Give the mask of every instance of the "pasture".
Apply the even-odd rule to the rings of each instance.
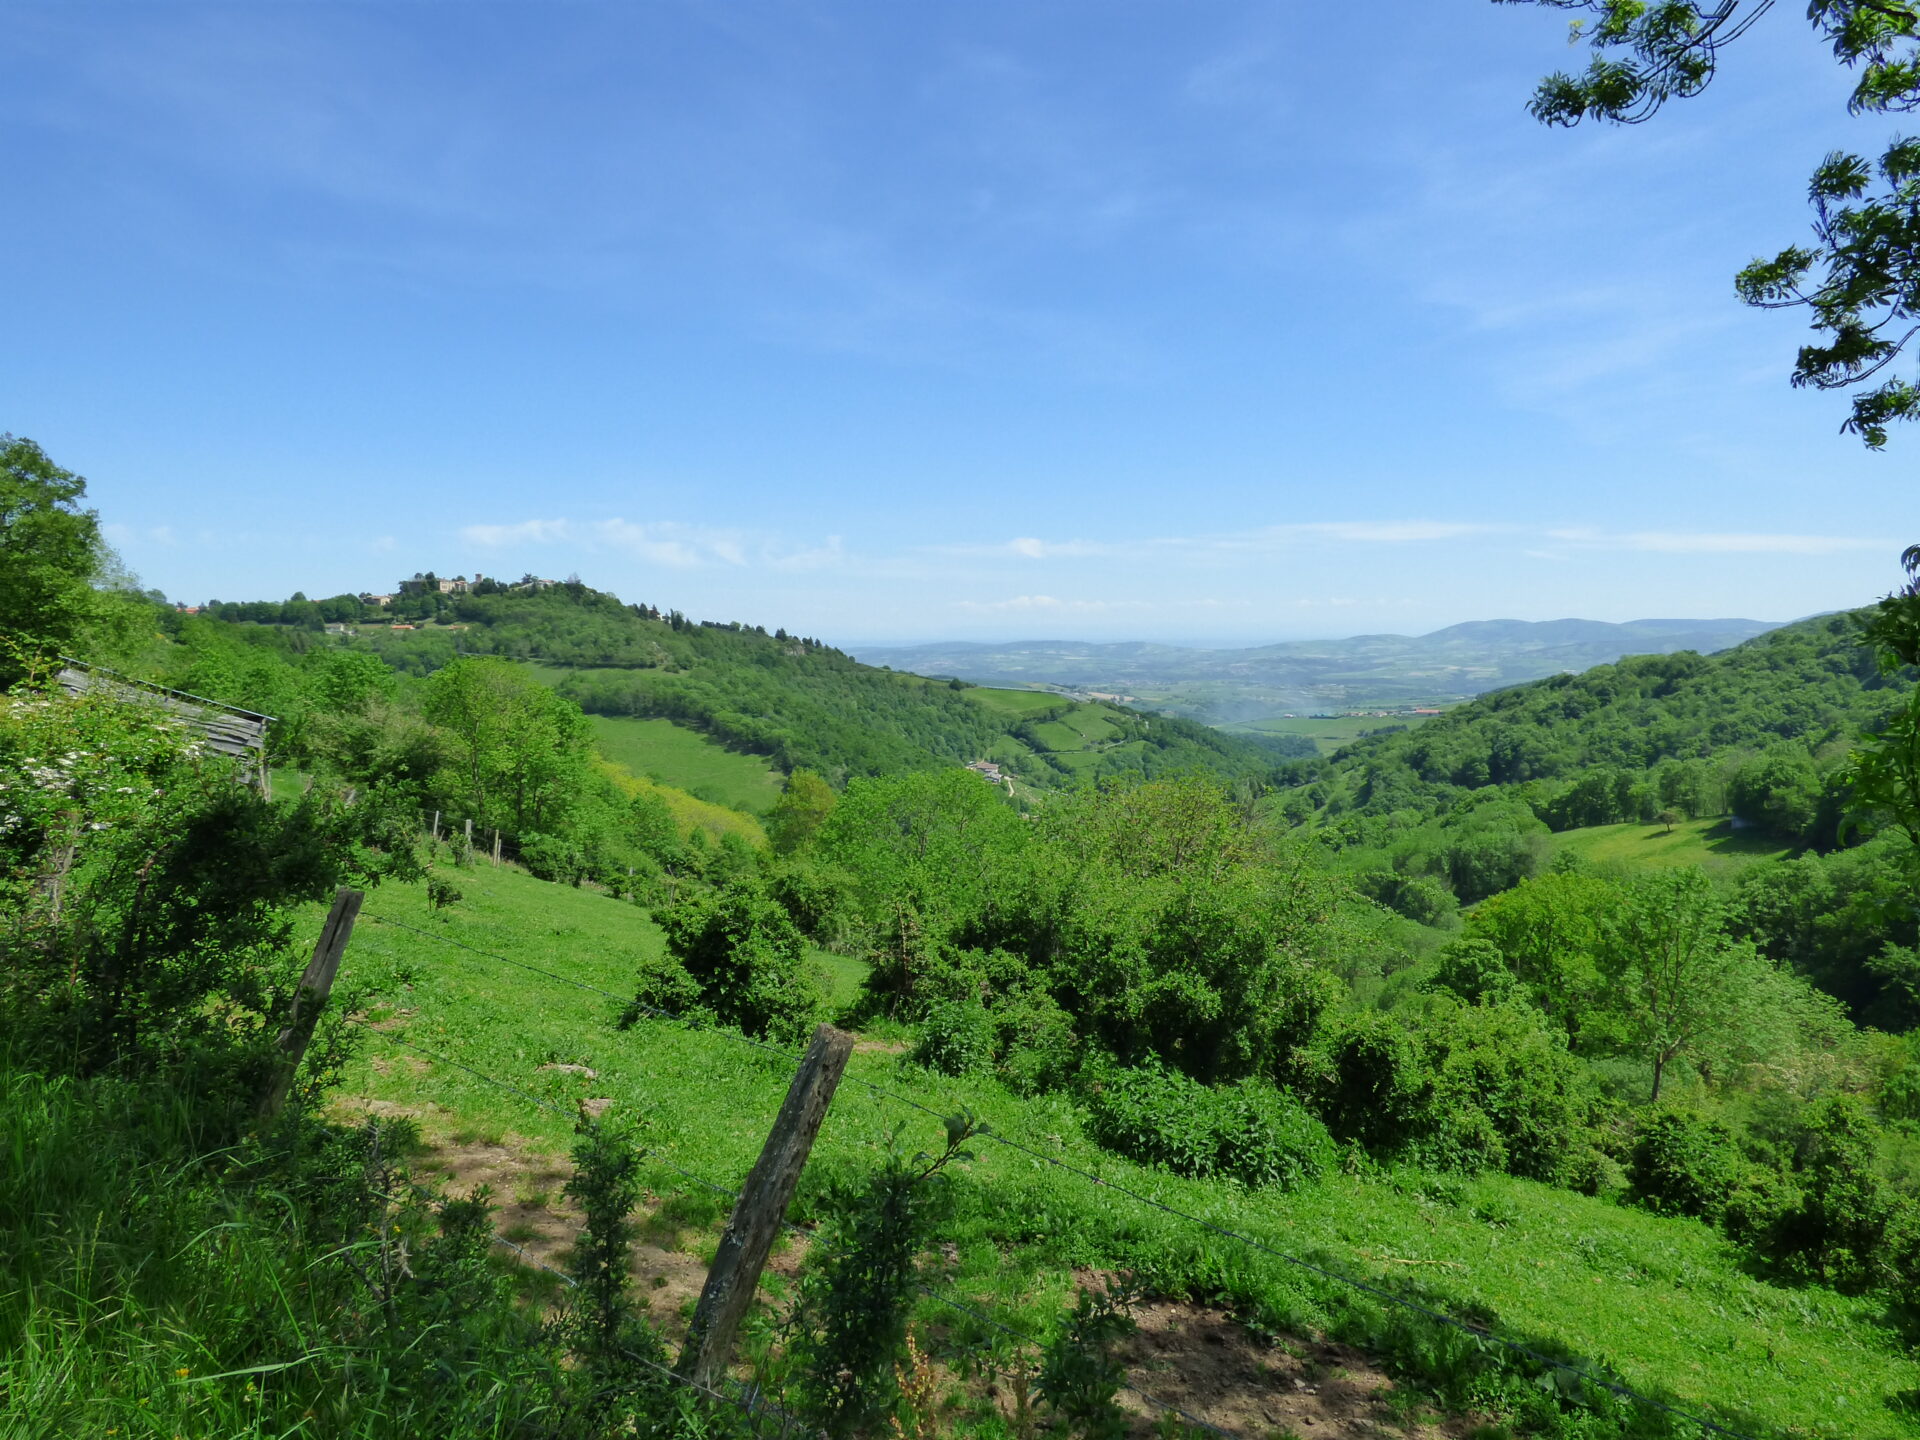
[[[794,1207],[797,1221],[818,1216],[823,1185],[871,1165],[881,1146],[935,1147],[939,1123],[902,1100],[948,1115],[966,1106],[1023,1151],[984,1142],[957,1182],[942,1288],[1030,1335],[1055,1322],[1076,1271],[1133,1268],[1164,1293],[1214,1299],[1288,1346],[1290,1337],[1326,1335],[1363,1347],[1411,1377],[1437,1384],[1479,1352],[1449,1344],[1379,1300],[1046,1163],[1059,1161],[1323,1267],[1487,1324],[1534,1347],[1604,1365],[1629,1383],[1710,1412],[1747,1435],[1872,1440],[1920,1437],[1920,1420],[1889,1401],[1920,1386],[1920,1365],[1902,1353],[1874,1301],[1769,1285],[1744,1272],[1733,1249],[1712,1229],[1501,1175],[1444,1175],[1364,1164],[1289,1192],[1172,1176],[1094,1148],[1068,1095],[1016,1096],[990,1076],[944,1077],[905,1063],[893,1045],[869,1038],[856,1052]],[[661,932],[633,905],[485,866],[446,873],[465,898],[436,913],[419,887],[391,885],[370,894],[342,979],[375,995],[365,1012],[383,1033],[365,1035],[345,1088],[354,1101],[416,1114],[431,1141],[492,1144],[559,1166],[570,1138],[568,1120],[457,1067],[505,1080],[570,1112],[578,1099],[607,1098],[646,1127],[648,1183],[661,1204],[648,1224],[697,1256],[709,1255],[727,1203],[701,1183],[737,1186],[750,1166],[791,1075],[791,1061],[718,1033],[659,1019],[617,1029],[620,1002],[565,982],[628,994],[637,959],[660,948]],[[961,1342],[1005,1349],[1006,1335],[926,1300],[921,1318]],[[859,984],[859,963],[822,956],[841,1004]],[[475,950],[538,966],[560,981],[514,968]]]
[[[764,816],[781,793],[785,779],[762,757],[731,751],[698,732],[666,720],[591,715],[595,744],[602,756],[633,773],[686,792],[701,800]]]

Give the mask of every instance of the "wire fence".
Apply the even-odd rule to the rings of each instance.
[[[1756,1440],[1752,1436],[1639,1391],[1623,1383],[1378,1285],[1289,1253],[1251,1235],[1171,1205],[989,1129],[981,1129],[975,1138],[1014,1151],[1032,1160],[1266,1256],[1473,1338],[1477,1344],[1494,1346],[1617,1397],[1730,1440]],[[630,1012],[680,1024],[797,1063],[802,1052],[763,1041],[704,1019],[649,1006],[594,985],[382,916],[369,914],[366,918],[615,1002]],[[948,1117],[943,1111],[859,1077],[849,1076],[842,1082],[858,1085],[874,1097],[944,1122]],[[1215,1434],[1230,1434],[1128,1384],[1128,1388],[1153,1404]],[[934,1295],[935,1300],[968,1311],[983,1323],[1036,1344],[1031,1337],[965,1305]],[[670,1165],[665,1167],[707,1188],[729,1195],[738,1194]],[[519,1089],[450,1059],[446,1062],[506,1089]],[[518,1091],[548,1109],[559,1108],[524,1091]]]
[[[363,1021],[350,1022],[394,1045],[462,1071],[494,1087],[513,1094],[545,1110],[564,1117],[569,1113],[548,1099],[440,1053],[400,1038]],[[964,1314],[1030,1347],[1039,1348],[1043,1340],[974,1306],[915,1281],[914,1291],[935,1303]],[[1173,1414],[1191,1426],[1233,1440],[1242,1438],[1146,1391],[1128,1380],[1123,1387],[1160,1411]],[[656,1152],[646,1152],[646,1159],[695,1186],[736,1202],[740,1192],[667,1161]],[[991,1372],[1005,1369],[999,1356],[948,1338],[948,1344]],[[573,1286],[573,1277],[531,1256],[524,1248],[495,1233],[495,1242],[520,1254],[527,1262]],[[816,1232],[783,1218],[781,1224],[788,1233],[804,1236],[813,1244],[821,1243]]]

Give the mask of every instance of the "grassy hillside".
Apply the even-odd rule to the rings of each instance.
[[[1004,1136],[1315,1262],[1496,1325],[1503,1333],[1609,1364],[1627,1381],[1708,1411],[1745,1434],[1863,1440],[1920,1435],[1920,1420],[1887,1404],[1920,1384],[1920,1365],[1900,1353],[1874,1302],[1764,1284],[1743,1273],[1731,1248],[1704,1224],[1658,1217],[1506,1176],[1442,1177],[1409,1170],[1331,1176],[1284,1195],[1137,1167],[1091,1146],[1074,1106],[1059,1097],[1022,1101],[988,1078],[950,1079],[903,1065],[887,1049],[860,1048],[848,1073],[946,1114],[967,1104]],[[453,877],[468,898],[442,915],[431,912],[419,888],[390,886],[371,896],[345,974],[389,995],[374,1017],[387,1032],[571,1108],[577,1098],[606,1097],[646,1119],[652,1144],[647,1184],[660,1201],[648,1233],[707,1255],[725,1204],[677,1171],[736,1186],[750,1165],[791,1074],[786,1062],[721,1036],[656,1021],[618,1032],[614,1003],[456,948],[455,940],[624,995],[639,957],[657,952],[661,935],[633,906],[484,866]],[[1365,1297],[989,1142],[960,1180],[946,1287],[1031,1334],[1051,1322],[1074,1270],[1138,1266],[1160,1285],[1227,1297],[1231,1307],[1286,1335],[1324,1329],[1413,1363],[1385,1313]],[[442,1144],[496,1142],[555,1166],[569,1139],[567,1121],[451,1066],[370,1037],[350,1076],[350,1093],[415,1114]],[[933,1143],[936,1123],[847,1082],[833,1106],[796,1208],[801,1219],[817,1214],[822,1184],[863,1165],[897,1127],[910,1147]],[[1006,1344],[983,1326],[959,1325],[968,1342]],[[928,1301],[923,1319],[952,1326],[955,1317]],[[381,916],[444,938],[431,939],[380,923]],[[841,994],[858,974],[842,961]],[[542,1066],[588,1066],[593,1077]]]
[[[1283,716],[1224,726],[1229,733],[1255,735],[1267,737],[1292,736],[1304,737],[1313,743],[1319,755],[1330,755],[1357,741],[1379,734],[1411,729],[1433,717],[1395,714],[1389,717],[1346,715],[1318,718],[1307,716]]]
[[[1633,823],[1580,828],[1564,831],[1554,837],[1555,851],[1573,854],[1598,865],[1657,866],[1699,865],[1715,875],[1730,876],[1759,860],[1782,859],[1794,853],[1795,847],[1753,832],[1736,830],[1729,819],[1678,820],[1669,830],[1666,825]]]
[[[442,667],[462,651],[525,660],[559,672],[557,691],[597,717],[670,721],[704,734],[729,750],[766,757],[777,770],[812,769],[836,781],[994,758],[1015,767],[1020,780],[1033,789],[1055,788],[1110,774],[1156,774],[1205,768],[1228,778],[1270,775],[1276,765],[1298,751],[1282,742],[1224,736],[1192,722],[1138,714],[1110,705],[1081,706],[1060,697],[1005,693],[982,701],[969,686],[866,666],[819,642],[742,624],[697,623],[578,586],[561,586],[536,594],[473,596],[449,603],[437,622],[419,629],[367,631],[365,641],[397,668],[423,674]],[[1032,730],[1050,721],[1066,721],[1072,735]]]
[[[761,759],[726,749],[702,734],[664,719],[592,716],[595,744],[601,755],[635,775],[647,777],[707,801],[756,814],[764,814],[779,796],[783,778]]]

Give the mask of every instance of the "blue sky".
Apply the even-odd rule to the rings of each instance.
[[[838,641],[1076,635],[1237,642],[1382,630],[1418,632],[1474,617],[1798,616],[1882,594],[1915,527],[1913,435],[1876,457],[1837,432],[1845,400],[1787,389],[1800,318],[1741,310],[1730,277],[1753,254],[1805,236],[1804,179],[1828,148],[1873,146],[1881,128],[1845,117],[1846,80],[1786,6],[1740,44],[1710,94],[1635,130],[1545,131],[1522,108],[1537,75],[1570,62],[1564,14],[1474,0],[1386,0],[1363,6],[1137,0],[842,3],[20,3],[0,5],[11,62],[0,96],[9,216],[0,243],[11,344],[0,351],[0,422],[82,473],[127,562],[145,581],[187,601],[388,588],[403,571],[565,575],[700,617],[778,624]]]

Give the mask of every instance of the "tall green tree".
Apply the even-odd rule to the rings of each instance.
[[[12,643],[0,647],[0,684],[10,683],[33,656],[92,651],[85,658],[117,658],[137,633],[146,604],[129,594],[112,593],[101,587],[116,576],[117,564],[101,533],[96,511],[83,506],[86,480],[54,463],[34,441],[0,432],[0,639]]]
[[[1627,1046],[1652,1068],[1650,1103],[1659,1101],[1670,1066],[1683,1057],[1714,1067],[1782,1053],[1790,1034],[1838,1024],[1835,1005],[1758,953],[1751,943],[1728,936],[1725,911],[1704,871],[1694,867],[1647,872],[1624,885],[1618,905],[1601,922],[1599,965],[1610,984],[1609,1000],[1619,1014]]]
[[[1912,843],[1916,860],[1920,862],[1920,686],[1909,689],[1901,706],[1852,753],[1847,773],[1857,811],[1890,819]],[[1920,545],[1909,547],[1901,557],[1908,576],[1906,585],[1881,601],[1865,626],[1864,641],[1872,648],[1882,671],[1889,675],[1920,666]]]
[[[770,812],[766,826],[770,842],[776,853],[784,855],[791,854],[807,845],[834,808],[838,796],[822,777],[809,770],[796,769],[789,777],[781,795]]]
[[[1736,276],[1736,292],[1750,306],[1807,310],[1816,338],[1800,349],[1791,377],[1793,385],[1854,392],[1846,427],[1874,449],[1885,445],[1890,422],[1920,418],[1920,389],[1904,378],[1878,379],[1916,333],[1920,302],[1920,140],[1898,137],[1875,160],[1836,149],[1817,166],[1808,189],[1814,215],[1812,244],[1792,245],[1753,261]],[[1583,12],[1573,25],[1574,38],[1589,40],[1594,56],[1584,74],[1554,73],[1538,85],[1529,110],[1547,125],[1571,126],[1585,119],[1624,124],[1645,122],[1669,101],[1701,94],[1718,72],[1721,51],[1773,9],[1773,0],[1494,0]],[[1839,63],[1859,76],[1847,106],[1852,114],[1908,113],[1920,108],[1920,0],[1808,0],[1806,18]]]
[[[587,792],[591,768],[591,727],[577,706],[555,694],[515,663],[492,659],[462,659],[435,673],[424,690],[423,714],[453,737],[455,755],[446,788],[472,808],[475,821],[519,833],[555,830],[570,807]]]

